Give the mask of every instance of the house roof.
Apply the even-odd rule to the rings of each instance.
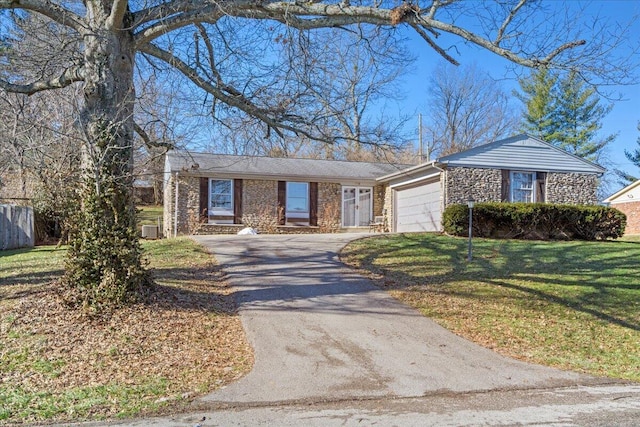
[[[486,144],[437,159],[435,163],[439,165],[518,170],[561,172],[574,172],[594,174],[603,174],[606,169],[594,163],[560,149],[527,134],[522,134]]]
[[[226,155],[173,150],[167,153],[166,164],[166,172],[182,172],[198,176],[213,176],[247,178],[276,178],[284,180],[315,180],[329,182],[374,181],[378,177],[392,173],[413,166],[399,164],[308,159]]]
[[[638,180],[625,187],[620,190],[611,196],[604,200],[605,203],[610,203],[612,204],[621,203],[640,202],[640,180]]]

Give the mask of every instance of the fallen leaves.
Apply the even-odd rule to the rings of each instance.
[[[0,361],[11,361],[11,366],[0,367],[0,386],[18,387],[33,393],[46,392],[60,395],[75,389],[92,386],[138,387],[155,378],[162,382],[160,389],[165,396],[158,397],[155,390],[139,397],[154,402],[190,399],[229,383],[250,370],[253,360],[230,290],[217,266],[209,258],[206,262],[190,266],[188,275],[173,276],[172,269],[159,270],[156,274],[158,284],[148,301],[120,309],[107,318],[91,318],[78,311],[67,308],[58,296],[55,283],[43,284],[39,292],[25,292],[20,298],[0,303],[0,343]],[[118,400],[109,405],[98,405],[90,410],[91,417],[112,416],[120,411]]]

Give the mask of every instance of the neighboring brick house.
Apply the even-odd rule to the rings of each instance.
[[[625,235],[633,235],[640,234],[640,180],[638,180],[617,192],[608,198],[604,200],[604,202],[624,213],[627,217],[627,223],[625,231]]]
[[[263,224],[273,223],[272,232],[310,232],[367,227],[375,217],[383,217],[387,230],[400,232],[441,230],[441,212],[450,204],[465,203],[470,196],[479,202],[517,201],[574,204],[596,204],[598,180],[606,169],[526,135],[518,135],[438,159],[434,161],[414,166],[342,161],[235,156],[182,152],[168,152],[165,170],[165,234],[235,232],[251,216],[263,218]]]

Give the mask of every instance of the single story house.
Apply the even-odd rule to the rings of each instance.
[[[640,234],[640,180],[638,180],[620,190],[611,196],[604,200],[604,202],[624,213],[627,217],[627,223],[625,231],[625,235]]]
[[[423,231],[441,231],[441,213],[449,204],[464,203],[471,197],[480,202],[518,201],[575,204],[597,204],[598,178],[606,171],[601,166],[577,157],[530,136],[523,134],[484,145],[418,165],[222,155],[175,151],[167,153],[165,166],[164,231],[166,236],[187,233],[207,233],[236,232],[242,227],[244,216],[251,215],[273,218],[280,232],[306,232],[321,231],[324,224],[331,223],[342,229],[368,227],[372,220],[382,218],[386,230],[400,232]]]

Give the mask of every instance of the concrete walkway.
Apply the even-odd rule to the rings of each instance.
[[[258,405],[312,401],[316,402],[355,399],[422,397],[444,392],[470,392],[558,387],[594,383],[592,378],[508,359],[456,336],[410,308],[398,302],[338,261],[337,252],[347,243],[363,234],[319,235],[197,236],[196,240],[210,249],[221,264],[235,290],[243,324],[255,354],[255,366],[247,376],[235,383],[203,398],[203,403],[215,406]]]

